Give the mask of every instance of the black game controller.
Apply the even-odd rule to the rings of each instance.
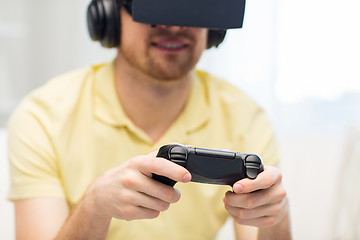
[[[160,148],[156,157],[162,157],[180,165],[186,168],[191,173],[192,177],[191,181],[196,182],[212,184],[228,185],[232,186],[236,182],[241,179],[246,178],[255,179],[259,173],[263,171],[264,167],[259,156],[254,154],[247,154],[235,152],[208,149],[192,147],[187,147],[180,145],[165,145]],[[173,186],[177,182],[166,177],[153,174],[153,179],[154,179],[168,185]]]

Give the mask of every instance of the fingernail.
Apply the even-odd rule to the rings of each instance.
[[[180,198],[181,195],[181,192],[177,189],[175,187],[175,190]]]
[[[236,183],[233,188],[234,192],[237,193],[241,193],[243,189],[242,185],[238,183]]]
[[[190,173],[189,173],[185,174],[185,176],[183,178],[182,182],[186,183],[190,181],[191,180],[191,176]]]

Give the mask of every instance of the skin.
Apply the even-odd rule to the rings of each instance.
[[[71,213],[65,199],[51,198],[41,198],[15,201],[17,239],[105,239],[112,217],[129,221],[136,219],[152,219],[157,217],[159,213],[168,209],[171,204],[179,201],[181,194],[175,189],[151,179],[152,172],[185,183],[190,181],[191,175],[185,168],[161,158],[157,158],[155,152],[145,155],[137,156],[114,168],[110,169],[91,183],[81,200]],[[159,139],[182,111],[189,95],[194,68],[206,46],[207,29],[170,26],[159,26],[153,29],[147,24],[133,22],[131,18],[125,11],[121,10],[122,35],[115,64],[115,83],[120,103],[131,120],[155,141]],[[267,167],[255,180],[243,179],[233,185],[233,192],[227,192],[224,198],[224,206],[234,219],[235,232],[238,239],[290,239],[288,206],[285,189],[281,185],[282,178],[279,169],[272,167]]]

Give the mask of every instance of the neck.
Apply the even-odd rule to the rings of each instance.
[[[145,74],[127,65],[127,63],[118,57],[115,62],[115,77],[116,89],[119,100],[125,112],[134,124],[148,134],[149,137],[155,142],[160,138],[177,118],[184,108],[189,97],[193,76],[192,72],[179,79],[167,80],[159,80]]]

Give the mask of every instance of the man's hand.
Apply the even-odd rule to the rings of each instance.
[[[243,179],[237,182],[233,186],[233,192],[227,192],[224,199],[225,207],[238,224],[254,226],[261,228],[273,227],[282,221],[288,213],[288,206],[285,189],[281,186],[282,175],[278,169],[274,167],[265,167],[265,170],[257,176],[257,178],[253,180],[249,179]]]
[[[147,155],[137,156],[129,160],[125,163],[106,172],[92,183],[84,196],[83,201],[88,201],[101,214],[125,220],[142,219],[147,219],[156,218],[160,212],[168,209],[171,203],[177,202],[180,198],[180,192],[173,188],[152,179],[153,173],[167,177],[180,182],[189,182],[191,178],[190,173],[184,168],[165,159],[156,157],[156,151]]]
[[[68,239],[84,240],[101,239],[105,239],[107,234],[111,219],[113,217],[126,220],[152,218],[157,217],[161,211],[165,211],[173,203],[177,202],[180,197],[180,193],[173,188],[152,179],[152,173],[165,176],[180,182],[189,182],[191,178],[190,173],[184,168],[163,158],[157,158],[155,152],[146,155],[134,157],[123,164],[109,170],[95,180],[89,187],[80,201],[70,213],[67,203],[65,199],[51,198],[42,199],[42,198],[15,201],[16,217],[16,231],[17,239]],[[37,232],[32,230],[37,228]]]
[[[167,177],[180,182],[189,182],[191,178],[190,173],[184,168],[165,159],[156,157],[156,151],[147,155],[137,156],[120,165],[109,170],[95,180],[89,187],[79,203],[72,212],[55,239],[82,239],[86,240],[105,239],[107,234],[110,221],[112,217],[125,220],[144,219],[156,218],[161,212],[167,210],[171,203],[177,202],[180,198],[180,193],[175,189],[152,179],[153,173]]]

